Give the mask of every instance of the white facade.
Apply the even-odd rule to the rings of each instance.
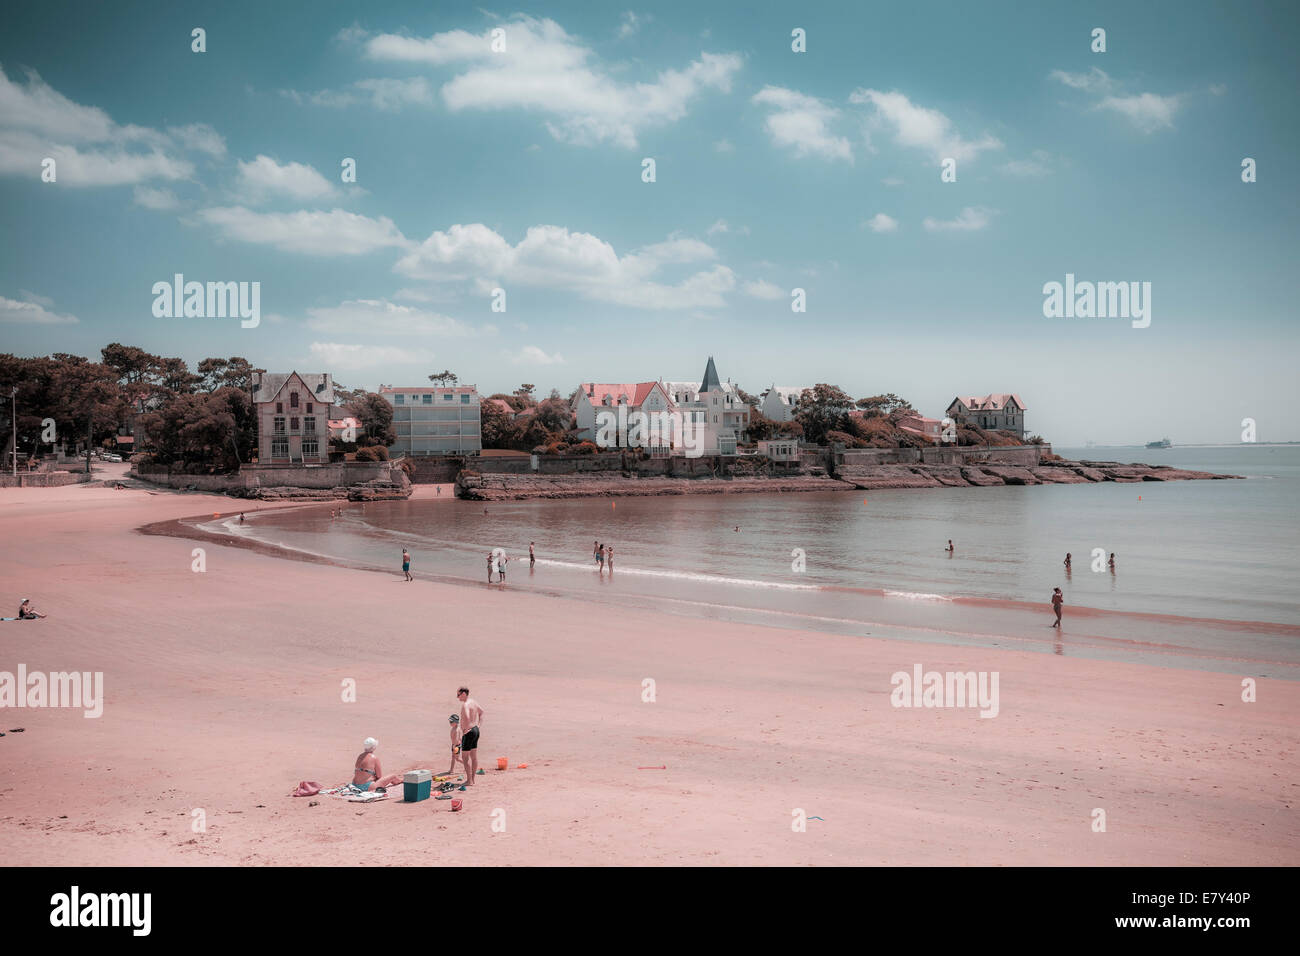
[[[781,387],[773,385],[765,393],[760,409],[763,415],[770,420],[777,422],[787,422],[793,420],[794,410],[803,392],[810,389],[806,387]]]
[[[480,399],[475,386],[437,387],[433,386],[397,387],[381,385],[377,393],[393,406],[393,428],[397,439],[390,448],[391,454],[417,457],[443,455],[478,455],[482,448]]]

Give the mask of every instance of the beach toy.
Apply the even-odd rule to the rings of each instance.
[[[218,513],[214,513],[213,516],[214,519],[216,519],[220,517],[220,514]]]
[[[497,769],[502,772],[508,768],[508,759],[505,757],[497,757]]]
[[[453,799],[451,803],[451,809],[453,812],[458,811],[462,808],[463,802],[459,799]]]
[[[460,791],[466,791],[466,785],[462,784],[459,788]]]
[[[440,800],[448,800],[452,799],[451,794],[442,794],[438,795],[433,799]]]
[[[404,801],[409,802],[416,802],[428,799],[431,793],[432,771],[425,769],[418,769],[404,772],[403,785]]]
[[[528,763],[520,763],[516,765],[518,770],[519,769],[526,769],[528,765],[526,764]]]
[[[476,775],[481,775],[486,774],[484,770],[480,768],[480,769],[476,770]]]

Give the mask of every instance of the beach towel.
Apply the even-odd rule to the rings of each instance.
[[[321,792],[321,788],[319,784],[311,781],[300,781],[296,789],[292,792],[291,796],[298,797],[314,796]]]
[[[363,791],[349,783],[340,787],[319,791],[324,794],[345,799],[351,802],[371,802],[386,799],[389,794],[373,791]]]

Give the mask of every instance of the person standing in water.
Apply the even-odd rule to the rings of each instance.
[[[614,550],[611,545],[607,550],[607,564],[612,576],[614,564]]]
[[[504,550],[499,550],[496,561],[496,566],[499,580],[499,584],[503,586],[506,578],[506,566],[509,559]]]
[[[535,542],[530,542],[529,549],[530,571],[535,564],[535,555],[534,548]]]
[[[948,545],[946,551],[951,554],[955,550],[952,539],[948,539]]]
[[[1115,568],[1115,554],[1111,553],[1109,557],[1108,566],[1109,570],[1114,574]]]
[[[409,571],[411,559],[411,557],[407,549],[403,548],[402,555],[402,570],[405,575],[405,579],[408,583],[413,580],[413,578]]]
[[[1071,570],[1072,566],[1072,557],[1071,553],[1067,553],[1063,563],[1065,568],[1067,572]]]
[[[1055,620],[1052,627],[1061,628],[1063,597],[1060,587],[1055,587],[1051,600],[1052,605],[1055,615]]]
[[[492,583],[493,559],[493,555],[489,552],[487,556],[487,564],[488,584]]]
[[[596,563],[599,564],[599,551],[600,549],[599,542],[595,541],[593,543],[593,558]]]

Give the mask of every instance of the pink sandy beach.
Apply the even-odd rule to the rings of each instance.
[[[191,571],[193,540],[136,533],[141,525],[178,517],[240,509],[228,498],[74,486],[0,490],[0,607],[7,617],[29,596],[48,620],[0,624],[0,671],[101,671],[105,709],[97,720],[70,709],[0,709],[0,849],[10,865],[706,864],[1287,865],[1300,858],[1295,755],[1300,737],[1300,684],[1261,678],[1255,703],[1243,703],[1240,677],[1030,653],[855,638],[603,608],[566,598],[416,581],[206,543],[206,572]],[[299,779],[342,784],[366,735],[378,737],[384,771],[448,766],[447,720],[462,682],[485,708],[480,779],[458,814],[445,802],[354,804],[325,797],[289,798]],[[974,709],[893,708],[889,676],[918,662],[927,670],[998,671],[1001,713],[983,720]],[[793,833],[793,810],[822,818]],[[355,678],[357,702],[343,703],[341,685]],[[655,680],[656,702],[641,701],[644,678]],[[190,829],[194,809],[205,811],[206,833]],[[1095,808],[1106,813],[1106,833],[1092,830]],[[494,770],[498,755],[510,758],[512,770]]]

